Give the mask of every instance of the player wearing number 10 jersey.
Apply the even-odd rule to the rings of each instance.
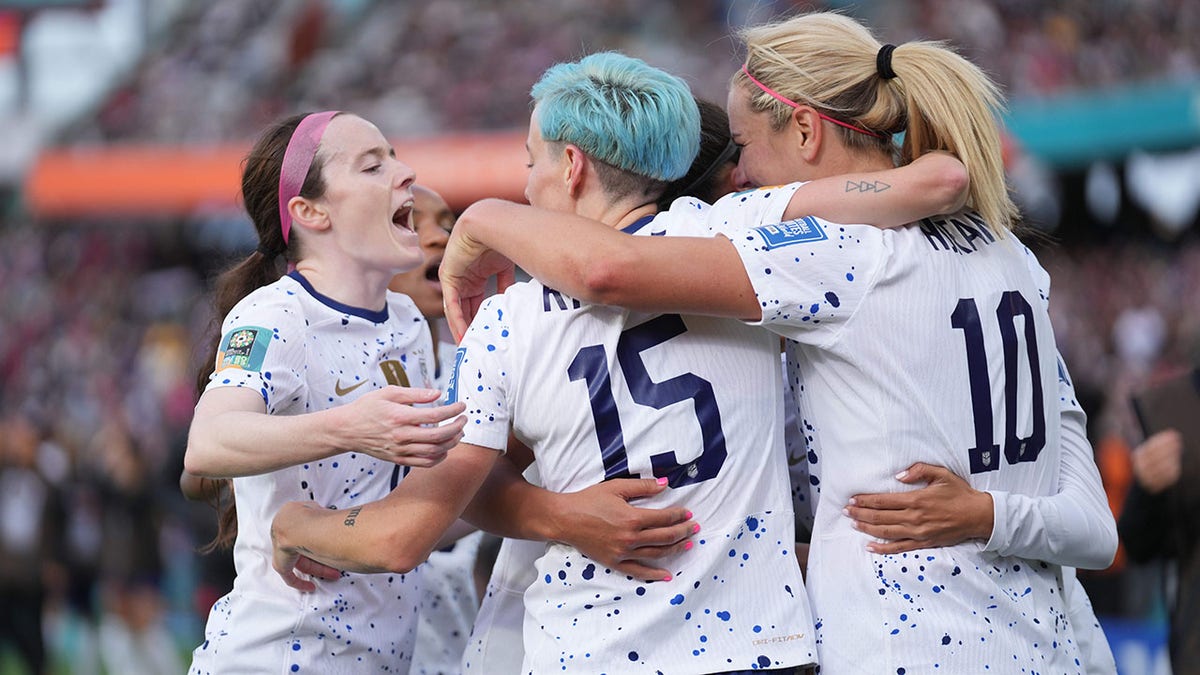
[[[762,306],[762,325],[788,338],[789,376],[793,381],[814,484],[820,488],[807,576],[824,668],[831,672],[979,672],[985,669],[1078,672],[1078,654],[1063,598],[1060,567],[984,551],[981,541],[881,557],[866,550],[871,538],[853,529],[840,510],[853,495],[894,490],[896,473],[916,462],[945,465],[979,489],[1034,495],[1054,495],[1059,482],[1058,364],[1054,338],[1041,290],[1049,283],[1024,246],[1012,235],[998,236],[974,212],[964,212],[895,231],[807,218],[740,231],[732,238]],[[717,223],[777,221],[797,184],[734,195],[715,205],[711,215]],[[864,638],[885,648],[868,654],[854,647]]]
[[[468,407],[464,443],[503,449],[510,430],[533,450],[545,488],[567,493],[616,477],[664,477],[672,488],[643,504],[650,507],[686,505],[704,525],[690,550],[662,561],[675,577],[667,583],[638,581],[598,565],[569,546],[552,543],[537,564],[537,579],[525,593],[525,672],[709,673],[794,667],[816,662],[812,623],[794,551],[793,516],[782,437],[783,390],[778,365],[778,338],[732,320],[649,314],[585,304],[535,282],[517,285],[485,302],[460,345],[452,393]],[[690,162],[699,130],[695,105],[682,81],[617,54],[601,54],[552,68],[533,89],[536,105],[528,135],[531,169],[527,194],[531,202],[583,212],[606,200],[605,220],[633,235],[702,234],[703,204],[684,200],[656,217],[642,198],[647,187],[682,174]],[[673,169],[645,176],[624,168],[597,181],[599,160],[552,132],[564,116],[566,84],[589,77],[601,98],[610,86],[647,107],[676,108],[696,132],[658,112],[662,125],[679,128],[693,150],[679,153]],[[576,177],[578,189],[565,188],[558,179],[564,172]],[[636,130],[640,121],[613,116]]]

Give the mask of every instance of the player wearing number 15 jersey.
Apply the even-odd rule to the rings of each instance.
[[[672,487],[647,502],[650,507],[685,504],[704,525],[689,551],[663,560],[675,577],[669,582],[641,582],[599,566],[569,546],[552,543],[537,564],[537,579],[526,592],[525,672],[709,673],[794,667],[816,662],[812,625],[796,559],[789,487],[781,433],[783,402],[776,338],[764,331],[725,319],[656,315],[586,304],[532,281],[487,300],[460,345],[453,394],[468,406],[465,443],[503,449],[510,430],[533,450],[546,489],[574,492],[609,478],[660,476]],[[550,69],[532,91],[536,102],[528,142],[531,166],[527,195],[532,203],[575,212],[593,212],[632,235],[701,234],[704,205],[686,200],[656,217],[648,192],[687,170],[698,138],[698,117],[690,93],[680,80],[617,54],[600,54]],[[641,148],[640,134],[656,134],[660,124],[670,156],[657,168],[611,166]],[[572,96],[585,89],[586,131],[571,123]],[[632,99],[643,115],[624,116],[612,103]],[[617,146],[616,156],[597,156],[608,135]],[[605,99],[611,89],[626,98]]]
[[[801,664],[814,660],[807,606],[793,550],[789,487],[778,419],[784,402],[775,358],[779,342],[767,333],[728,320],[633,313],[621,309],[583,304],[532,281],[487,301],[461,344],[457,395],[469,407],[465,442],[488,447],[504,447],[510,421],[517,437],[532,447],[547,489],[570,493],[612,477],[667,476],[673,489],[645,504],[650,507],[686,504],[704,525],[694,549],[663,563],[676,577],[669,583],[636,582],[596,565],[569,546],[552,543],[537,565],[537,579],[526,592],[526,668],[534,672],[565,665],[567,672],[597,672],[626,665],[630,672],[706,672]],[[634,225],[671,234],[679,214],[669,213]]]

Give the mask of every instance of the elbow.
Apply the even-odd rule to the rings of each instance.
[[[203,456],[203,452],[194,438],[189,438],[183,461],[184,472],[181,476],[181,487],[183,482],[193,478],[199,478],[207,475],[207,471],[210,467],[205,462]]]
[[[484,220],[488,217],[487,213],[489,208],[492,208],[494,202],[499,201],[494,199],[484,199],[476,202],[467,207],[459,216],[454,223],[455,230],[461,232],[467,230],[473,230],[478,225],[478,221]]]
[[[193,425],[188,436],[183,462],[184,472],[193,476],[207,478],[231,478],[238,475],[225,454],[214,425]]]
[[[578,299],[595,304],[628,306],[637,299],[629,291],[639,265],[627,251],[618,250],[605,255],[591,255],[578,266],[579,274],[579,290]]]
[[[1115,522],[1110,516],[1096,532],[1092,540],[1094,544],[1074,566],[1083,569],[1102,570],[1111,566],[1115,558],[1118,547],[1118,535]]]
[[[603,261],[590,261],[586,264],[579,267],[579,278],[578,299],[591,303],[600,304],[614,304],[611,299],[619,293],[619,277],[613,265]]]
[[[963,208],[967,203],[969,194],[970,180],[966,167],[959,161],[953,157],[949,157],[937,174],[936,192],[941,209],[940,213],[953,213]]]
[[[1097,561],[1099,565],[1093,569],[1105,569],[1111,566],[1115,559],[1119,544],[1119,539],[1115,521],[1109,517],[1106,523],[1100,538],[1101,544],[1099,547],[1100,553]]]
[[[202,429],[193,426],[189,436],[183,460],[184,472],[192,476],[214,478],[227,477],[218,474],[219,468],[214,459],[216,453],[214,452],[215,442],[208,438]]]
[[[433,549],[434,541],[427,541],[420,533],[404,533],[396,531],[388,532],[386,539],[373,549],[382,552],[381,560],[376,561],[372,566],[382,571],[397,574],[407,574],[426,561]]]

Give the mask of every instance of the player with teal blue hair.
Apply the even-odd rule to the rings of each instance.
[[[681,79],[649,66],[641,60],[613,52],[591,54],[576,62],[558,64],[547,70],[531,90],[532,99],[539,110],[539,131],[546,142],[573,143],[592,158],[615,169],[647,177],[664,184],[685,175],[699,150],[700,126],[699,111],[687,85]],[[619,172],[600,168],[600,177],[611,193]]]

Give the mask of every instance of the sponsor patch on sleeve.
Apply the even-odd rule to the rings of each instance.
[[[451,404],[458,401],[458,381],[461,364],[465,356],[466,351],[466,347],[459,347],[456,352],[454,364],[450,376],[445,396],[445,404]]]
[[[817,221],[809,215],[803,218],[755,228],[756,232],[760,235],[764,242],[767,250],[795,244],[821,241],[827,239],[827,235]]]
[[[228,368],[236,368],[249,371],[261,371],[267,350],[273,335],[271,330],[261,327],[246,326],[231,329],[222,339],[216,360],[216,371]]]

